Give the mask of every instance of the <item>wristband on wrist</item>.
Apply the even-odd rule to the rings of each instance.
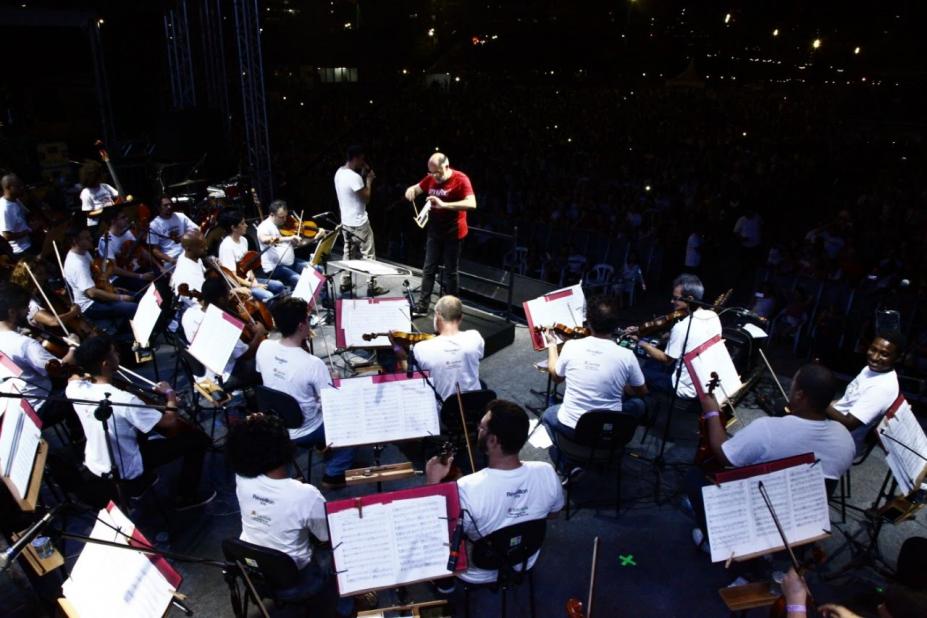
[[[787,604],[786,609],[787,613],[807,613],[806,605],[802,604]]]
[[[176,406],[166,405],[164,408],[165,411],[177,411],[180,409]]]
[[[709,411],[705,412],[702,416],[702,418],[706,420],[714,417],[718,417],[720,415],[719,411],[715,410],[711,411]]]

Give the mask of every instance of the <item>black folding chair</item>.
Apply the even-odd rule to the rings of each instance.
[[[586,467],[593,464],[609,466],[617,461],[616,484],[616,517],[620,510],[622,471],[622,459],[626,446],[632,439],[638,425],[638,419],[633,416],[614,411],[604,410],[592,410],[582,414],[575,429],[574,437],[570,439],[561,434],[557,435],[557,445],[561,455],[572,463],[581,467]],[[570,518],[571,492],[574,480],[568,477],[566,484],[566,520]]]
[[[494,591],[502,590],[501,601],[501,617],[505,618],[507,611],[507,592],[521,585],[527,576],[529,586],[530,604],[530,615],[534,618],[535,612],[533,569],[528,566],[529,558],[540,550],[546,535],[547,519],[538,519],[518,523],[498,530],[475,542],[472,547],[471,556],[472,565],[481,569],[497,571],[497,580],[489,584],[464,584],[466,617],[470,615],[470,590],[482,587],[487,587]]]
[[[304,421],[303,413],[296,399],[287,393],[259,384],[255,389],[255,395],[259,409],[261,412],[279,417],[287,429],[294,429],[302,426]],[[308,482],[311,478],[312,456],[312,447],[306,448],[307,454],[306,473],[304,477]],[[298,464],[294,461],[298,473],[303,476]]]

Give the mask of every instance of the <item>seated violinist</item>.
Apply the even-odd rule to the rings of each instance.
[[[171,197],[163,196],[160,201],[159,215],[151,220],[149,227],[149,244],[152,253],[160,262],[174,264],[183,251],[180,240],[188,231],[201,229],[188,216],[181,212],[175,212]]]
[[[713,395],[705,395],[701,400],[710,454],[720,466],[742,467],[812,452],[820,462],[825,479],[835,480],[840,478],[851,465],[855,454],[855,445],[849,431],[839,422],[828,419],[827,409],[834,396],[836,384],[832,371],[821,365],[807,364],[800,368],[791,381],[788,404],[791,414],[780,417],[764,417],[758,418],[729,438],[721,421],[719,404]],[[706,483],[704,471],[694,465],[689,475],[687,483],[689,498],[700,527],[693,530],[693,540],[700,546],[706,541],[704,512],[700,488]]]
[[[182,464],[173,492],[175,509],[185,510],[209,503],[216,495],[215,490],[201,491],[199,487],[204,457],[212,442],[205,433],[179,416],[177,396],[167,382],[159,382],[153,391],[165,400],[165,411],[152,408],[138,396],[113,384],[114,375],[120,364],[119,355],[111,339],[105,335],[91,338],[82,343],[75,353],[76,362],[90,377],[70,381],[66,389],[67,398],[102,402],[107,399],[112,402],[112,416],[107,423],[109,439],[104,434],[102,422],[95,417],[98,404],[73,404],[87,439],[84,454],[84,464],[91,473],[102,478],[110,478],[114,467],[110,455],[110,447],[120,481],[130,496],[140,495],[158,479],[154,469],[180,458]],[[165,439],[151,439],[147,436],[154,431]]]
[[[17,385],[29,403],[44,420],[43,409],[46,405],[46,400],[33,399],[34,395],[45,397],[53,393],[47,367],[50,362],[59,360],[44,348],[38,340],[19,333],[16,328],[25,326],[29,303],[28,292],[15,284],[6,284],[0,290],[0,351],[23,371]],[[63,364],[74,364],[74,349],[70,346],[65,356],[59,361]]]
[[[59,322],[55,315],[46,305],[45,299],[40,292],[32,277],[38,282],[48,282],[48,274],[44,261],[39,258],[29,257],[24,257],[15,266],[10,276],[10,282],[26,290],[29,295],[28,308],[26,318],[28,325],[52,331],[57,334],[62,334]],[[61,298],[61,311],[57,312],[58,318],[67,325],[74,324],[80,320],[81,313],[79,307]],[[63,296],[48,288],[44,288],[44,292],[50,299]],[[80,332],[80,328],[67,327],[80,336],[89,335],[89,332]],[[33,272],[31,277],[29,271]],[[87,321],[82,321],[89,325]]]
[[[696,392],[688,371],[682,360],[683,356],[704,343],[716,335],[721,335],[722,329],[718,315],[712,310],[700,307],[691,313],[690,301],[701,301],[704,294],[704,286],[697,276],[690,274],[682,274],[673,281],[672,304],[674,311],[681,311],[686,317],[673,325],[665,349],[661,350],[647,342],[640,342],[639,346],[657,364],[645,363],[642,368],[648,383],[655,391],[672,392],[674,387],[679,398],[695,401]],[[674,369],[671,373],[667,371],[671,365]],[[678,370],[678,387],[676,384]]]
[[[115,215],[107,231],[103,232],[98,240],[97,251],[98,256],[111,263],[114,277],[113,284],[118,287],[137,292],[145,288],[154,277],[152,272],[145,272],[138,266],[133,267],[128,263],[124,265],[119,264],[125,254],[125,250],[131,250],[137,240],[130,227],[129,220],[123,209]],[[143,247],[137,250],[148,254]]]
[[[257,228],[258,241],[261,252],[261,268],[266,278],[274,279],[286,285],[292,290],[296,285],[303,269],[307,265],[306,261],[295,257],[293,244],[300,242],[301,238],[297,233],[292,236],[283,236],[280,230],[286,225],[289,215],[287,203],[282,200],[274,200],[270,205],[269,215]]]
[[[546,410],[542,418],[554,445],[552,452],[555,465],[564,470],[557,444],[560,435],[572,438],[580,416],[592,410],[608,410],[640,418],[646,411],[645,403],[641,398],[648,393],[642,372],[633,352],[620,346],[611,337],[618,324],[618,300],[610,297],[598,297],[588,301],[586,320],[591,336],[566,341],[559,352],[556,338],[548,332],[544,332],[548,347],[548,371],[552,380],[558,383],[567,381],[562,404],[553,405]]]
[[[106,281],[95,281],[93,276],[91,251],[93,242],[90,232],[85,226],[70,230],[71,247],[64,261],[64,277],[75,302],[84,316],[93,321],[104,319],[126,320],[133,317],[138,308],[131,295],[119,292]],[[103,289],[104,285],[111,289]]]
[[[273,317],[281,336],[279,340],[265,340],[257,350],[256,365],[264,385],[292,396],[299,404],[303,414],[303,426],[289,430],[290,437],[295,446],[325,448],[327,444],[321,411],[321,390],[331,385],[331,377],[325,363],[306,349],[305,342],[311,335],[307,302],[299,298],[289,297],[278,301],[272,309]],[[354,452],[353,448],[334,449],[327,461],[322,486],[327,489],[342,488],[345,484],[345,472],[351,465]]]
[[[219,246],[218,253],[219,264],[230,273],[237,273],[238,264],[245,256],[249,249],[247,238],[243,235],[247,229],[247,221],[239,209],[224,210],[220,216],[220,225],[229,231]],[[254,268],[260,268],[260,258],[256,257],[255,262],[247,272],[245,277],[235,276],[236,284],[249,288],[254,298],[263,301],[267,301],[285,291],[285,286],[279,281],[271,279],[257,279],[254,273]]]
[[[262,324],[256,323],[251,326],[251,334],[247,341],[237,340],[231,356],[224,370],[224,388],[228,391],[244,388],[256,384],[259,380],[255,370],[254,357],[260,343],[266,338],[267,330]],[[194,302],[183,313],[181,320],[184,333],[188,341],[192,341],[204,318],[208,305],[213,305],[233,316],[238,315],[226,283],[218,278],[209,278],[203,284],[200,293],[200,302]],[[196,376],[197,381],[207,378],[212,379],[216,376],[207,368],[205,376]]]
[[[489,403],[478,427],[478,447],[487,457],[487,467],[477,472],[463,476],[457,480],[461,508],[468,513],[462,516],[464,533],[469,541],[476,541],[502,528],[526,521],[555,517],[564,505],[563,491],[556,473],[549,463],[538,461],[521,461],[518,455],[528,438],[529,422],[527,413],[515,403],[497,399]],[[432,457],[426,465],[426,482],[434,485],[449,475],[453,461],[453,456],[444,462],[438,457]],[[482,584],[496,581],[498,572],[474,567],[470,560],[471,567],[456,576],[468,583]],[[449,587],[439,586],[440,593],[449,594],[453,589],[452,583]],[[539,551],[528,559],[529,568],[533,566],[539,555]]]
[[[463,316],[462,302],[455,296],[446,295],[439,299],[434,310],[434,326],[437,336],[416,343],[409,353],[416,369],[430,372],[437,393],[444,401],[455,394],[458,383],[462,392],[478,390],[482,388],[479,375],[479,364],[484,354],[484,341],[479,331],[474,329],[461,331],[460,326]],[[407,355],[403,349],[397,346],[393,348],[400,359],[400,368],[404,370],[410,361],[406,359]]]
[[[99,218],[103,213],[104,209],[114,206],[119,195],[118,191],[112,186],[103,181],[103,170],[101,164],[95,161],[88,161],[80,168],[79,178],[82,189],[80,193],[81,209],[87,216],[87,225],[91,227],[98,226]]]

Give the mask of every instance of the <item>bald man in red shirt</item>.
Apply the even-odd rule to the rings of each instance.
[[[447,284],[443,294],[459,296],[459,264],[461,245],[468,231],[466,211],[476,209],[476,199],[469,177],[462,172],[451,168],[447,155],[437,152],[428,159],[428,174],[419,182],[407,188],[405,198],[412,202],[421,194],[426,194],[426,206],[430,208],[423,276],[419,299],[415,308],[416,312],[423,315],[428,313],[438,265],[443,262]]]

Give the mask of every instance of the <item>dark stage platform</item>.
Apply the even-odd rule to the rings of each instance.
[[[461,330],[475,329],[479,331],[485,342],[484,358],[492,355],[513,343],[515,336],[515,327],[513,323],[493,314],[476,309],[465,305],[463,321],[460,326]],[[431,316],[414,319],[415,328],[421,331],[429,333],[434,331],[433,320]]]

